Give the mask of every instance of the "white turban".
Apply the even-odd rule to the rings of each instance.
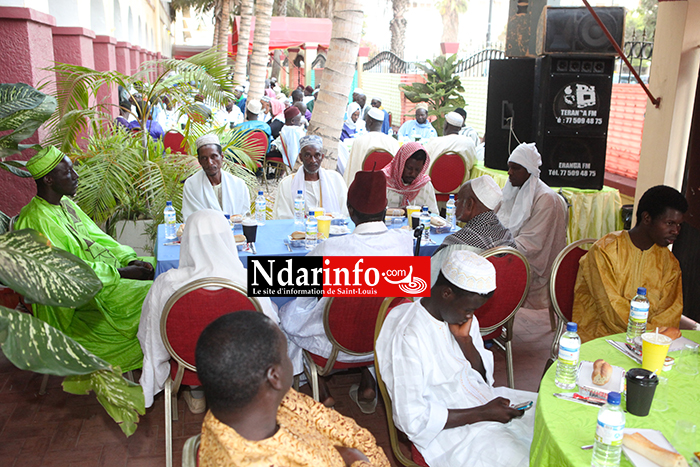
[[[197,150],[201,147],[207,145],[220,145],[220,141],[217,135],[213,134],[208,134],[200,137],[195,141],[195,145]]]
[[[456,112],[450,112],[445,115],[446,122],[451,125],[456,127],[461,128],[464,122],[464,118],[459,114]]]
[[[353,92],[353,94],[363,95],[363,96],[365,95],[364,91],[360,88],[355,88]]]
[[[496,289],[496,273],[495,268],[492,263],[485,258],[473,252],[466,250],[457,250],[450,253],[446,261],[442,264],[441,271],[444,277],[451,283],[462,290],[482,294],[488,294]]]
[[[507,162],[514,162],[524,167],[529,173],[539,179],[540,173],[539,168],[542,164],[541,156],[536,147],[535,143],[520,143],[511,154]]]
[[[509,179],[503,189],[503,199],[502,204],[497,213],[498,218],[503,225],[510,230],[513,237],[517,237],[523,225],[530,217],[537,187],[540,182],[539,178],[540,172],[539,168],[542,164],[540,155],[536,148],[535,143],[522,143],[511,154],[508,161],[521,165],[531,174],[521,187],[514,187]]]
[[[490,210],[494,210],[501,202],[503,195],[501,189],[493,179],[493,178],[487,175],[484,175],[472,180],[470,185],[474,193],[481,203]]]

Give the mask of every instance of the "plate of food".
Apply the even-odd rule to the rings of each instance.
[[[594,362],[586,361],[580,361],[579,372],[577,382],[581,394],[585,396],[595,397],[604,401],[607,399],[607,394],[612,391],[621,393],[624,392],[624,382],[625,370],[620,367],[611,365],[601,358]]]
[[[247,241],[245,236],[241,234],[235,234],[234,237],[238,251],[242,251],[246,246],[247,245]]]
[[[439,216],[432,216],[430,221],[431,225],[431,233],[436,234],[440,234],[449,233],[451,230],[451,225],[443,218]]]
[[[329,231],[329,235],[332,236],[337,236],[346,235],[350,233],[351,233],[351,231],[347,225],[331,225]]]
[[[660,431],[652,429],[625,428],[624,433],[622,450],[626,456],[635,467],[687,467],[688,465],[682,455],[677,452]]]
[[[295,231],[287,237],[289,245],[293,248],[299,248],[297,249],[305,248],[306,233],[301,231]]]

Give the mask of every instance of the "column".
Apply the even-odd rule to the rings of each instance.
[[[53,41],[54,57],[57,62],[65,63],[82,66],[94,69],[95,65],[93,42],[96,36],[93,32],[87,29],[79,27],[53,27]]]
[[[115,47],[116,63],[116,70],[121,73],[125,75],[131,75],[131,53],[130,55],[131,44],[127,42],[117,42]]]
[[[117,42],[114,37],[101,35],[103,36],[96,36],[93,42],[95,69],[98,71],[110,71],[117,70],[116,46]],[[109,112],[114,119],[119,115],[118,106],[118,90],[116,85],[110,89],[99,89],[97,97],[98,103],[105,104],[105,111]]]
[[[131,70],[129,74],[133,74],[137,72],[140,65],[140,47],[135,45],[131,45],[130,50]]]

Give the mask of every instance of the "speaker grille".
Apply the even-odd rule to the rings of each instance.
[[[544,31],[540,31],[538,39],[538,54],[575,53],[602,54],[616,54],[615,49],[609,41],[593,16],[585,7],[546,7],[542,15],[540,26],[544,25]],[[623,45],[625,10],[621,7],[596,7],[594,10],[619,46]]]

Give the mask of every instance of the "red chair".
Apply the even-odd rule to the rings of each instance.
[[[480,254],[493,263],[496,270],[496,291],[486,304],[476,310],[475,314],[479,320],[481,336],[485,340],[493,340],[506,354],[508,387],[514,388],[513,362],[512,355],[513,326],[516,313],[526,298],[530,284],[530,266],[524,255],[515,249],[508,247],[495,247]]]
[[[464,182],[469,179],[470,175],[463,157],[456,153],[448,152],[436,157],[432,163],[429,171],[429,175],[436,192],[436,197],[437,201],[445,201],[449,200],[449,195],[457,193]]]
[[[165,149],[170,148],[172,154],[188,154],[185,140],[183,135],[179,132],[175,130],[169,130],[165,135],[163,139]]]
[[[550,286],[551,306],[557,318],[557,330],[551,347],[550,364],[557,358],[559,341],[566,327],[566,323],[572,321],[572,315],[574,296],[574,290],[580,259],[589,251],[582,247],[595,243],[596,239],[583,239],[570,244],[560,252],[554,260],[550,276]]]
[[[250,130],[245,133],[245,140],[243,144],[243,151],[256,163],[257,167],[261,167],[264,161],[264,157],[268,150],[269,144],[268,134],[261,130]]]
[[[171,373],[165,383],[165,414],[166,466],[172,467],[172,420],[178,420],[177,395],[181,384],[197,386],[201,384],[197,377],[195,363],[195,347],[200,334],[208,324],[224,314],[242,310],[263,311],[257,299],[247,297],[244,289],[227,279],[217,278],[203,278],[195,281],[181,288],[172,295],[165,305],[161,318],[160,327],[162,340],[171,357]]]
[[[397,460],[403,465],[407,467],[429,467],[420,453],[410,441],[411,459],[406,456],[401,449],[401,442],[399,439],[399,431],[396,427],[393,420],[393,408],[391,398],[387,390],[380,373],[378,360],[375,350],[375,370],[377,379],[377,383],[384,402],[392,450]],[[376,319],[374,339],[375,344],[387,315],[394,307],[410,301],[407,299],[386,298],[380,308]]]
[[[362,169],[364,171],[372,171],[374,166],[374,170],[377,171],[382,169],[389,164],[393,160],[393,156],[389,152],[381,151],[374,151],[367,154],[363,162]]]

